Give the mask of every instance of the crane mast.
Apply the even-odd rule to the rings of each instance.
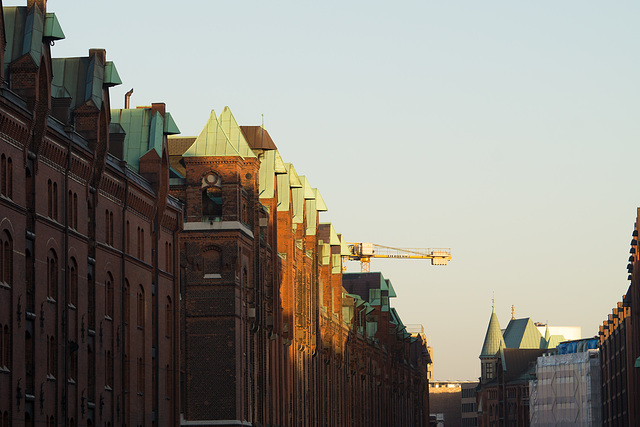
[[[343,256],[343,261],[349,260],[352,261],[360,261],[361,267],[361,272],[370,272],[370,258],[377,258],[412,259],[430,259],[433,265],[447,265],[452,257],[450,248],[396,248],[370,243],[347,243],[348,250],[349,254]]]

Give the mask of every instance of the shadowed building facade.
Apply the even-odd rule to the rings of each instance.
[[[0,36],[3,85],[0,94],[0,272],[0,426],[64,425],[101,426],[132,425],[175,425],[178,420],[177,404],[179,397],[173,385],[177,378],[178,312],[175,308],[179,289],[175,265],[178,233],[182,224],[181,205],[168,194],[168,159],[163,151],[145,157],[148,148],[132,137],[133,127],[126,130],[112,120],[108,88],[121,83],[115,65],[106,59],[105,50],[91,49],[86,57],[57,59],[50,56],[52,43],[65,37],[55,15],[46,11],[46,0],[28,1],[26,7],[3,7]],[[166,133],[162,131],[146,138],[166,147]],[[139,157],[124,152],[137,144]],[[157,120],[164,124],[166,116],[162,110]]]

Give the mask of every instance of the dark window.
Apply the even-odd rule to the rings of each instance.
[[[211,219],[218,218],[222,217],[222,189],[215,187],[210,187],[202,190],[202,211],[204,219]]]
[[[67,303],[77,307],[77,301],[78,279],[78,267],[75,258],[71,258],[69,264],[69,284],[67,288]]]
[[[171,298],[167,296],[166,309],[166,325],[165,323],[166,335],[167,337],[171,337],[172,333],[173,325],[173,313],[172,309]]]
[[[144,288],[140,284],[137,299],[137,324],[138,328],[144,329],[145,321],[145,303]]]
[[[0,280],[6,284],[11,285],[13,282],[13,244],[11,236],[5,229],[0,236]]]
[[[48,267],[47,276],[47,285],[48,295],[51,299],[56,300],[58,295],[57,296],[58,288],[58,263],[57,256],[54,250],[50,249],[47,256],[47,263]]]
[[[172,373],[170,369],[170,367],[167,363],[166,368],[165,389],[166,399],[170,399],[173,393],[172,392],[173,387],[172,384]]]
[[[6,157],[3,153],[0,158],[0,194],[12,199],[12,161],[10,157]]]
[[[107,277],[105,285],[105,315],[113,319],[114,297],[114,291],[113,278],[111,273],[107,273]]]

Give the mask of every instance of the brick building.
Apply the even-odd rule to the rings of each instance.
[[[538,357],[564,341],[564,336],[550,334],[550,326],[546,325],[544,337],[533,321],[529,318],[516,319],[512,310],[512,316],[504,332],[500,327],[494,307],[492,312],[480,355],[481,367],[481,377],[477,392],[478,426],[526,426],[530,425],[529,400],[529,382],[535,374],[535,363]]]
[[[0,426],[65,425],[175,425],[178,420],[176,383],[178,363],[178,311],[177,240],[182,221],[180,202],[168,195],[168,159],[166,150],[167,116],[161,104],[149,108],[159,127],[148,129],[148,143],[160,150],[149,154],[146,148],[137,159],[128,149],[141,142],[132,139],[129,130],[111,120],[109,88],[121,83],[114,64],[106,59],[105,50],[92,49],[86,57],[58,59],[51,57],[51,42],[65,38],[55,14],[46,12],[46,0],[29,0],[26,7],[2,7],[0,35],[3,86],[0,90],[0,263]]]
[[[289,163],[285,163],[266,129],[258,126],[239,126],[227,107],[219,116],[212,112],[199,137],[169,137],[172,171],[171,192],[185,204],[185,223],[180,242],[183,294],[183,425],[249,425],[296,426],[327,425],[428,425],[427,365],[429,360],[424,333],[411,337],[388,301],[390,283],[379,275],[372,294],[346,291],[349,275],[342,275],[342,255],[346,254],[346,244],[331,224],[319,223],[319,212],[328,210],[318,190]]]
[[[640,394],[640,325],[636,314],[640,305],[640,283],[638,243],[638,235],[640,212],[638,208],[631,244],[628,268],[630,284],[625,294],[600,327],[599,333],[600,343],[600,353],[602,372],[602,397],[603,405],[602,410],[603,426],[636,425],[640,419],[640,412],[637,404]]]

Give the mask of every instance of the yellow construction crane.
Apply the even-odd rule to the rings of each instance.
[[[361,272],[370,272],[370,258],[376,258],[416,259],[430,259],[433,265],[447,265],[452,258],[450,249],[446,248],[420,248],[416,249],[388,247],[371,243],[347,243],[348,255],[343,255],[343,270],[347,269],[344,265],[346,260],[355,261],[360,261],[361,265]]]

